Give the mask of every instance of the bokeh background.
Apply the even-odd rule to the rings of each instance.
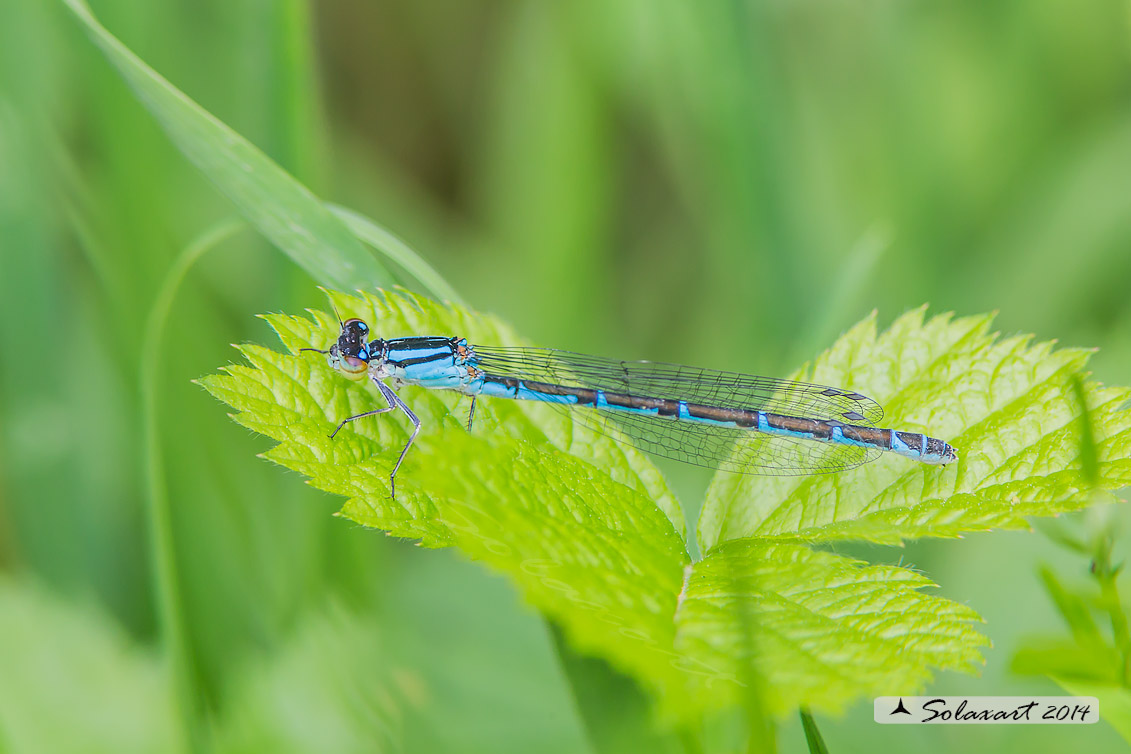
[[[885,323],[912,306],[967,313],[998,310],[1000,329],[1099,348],[1094,373],[1106,383],[1131,383],[1131,6],[1121,0],[983,2],[788,0],[682,3],[642,0],[408,2],[340,0],[91,0],[101,22],[158,71],[324,197],[363,212],[411,243],[475,307],[503,316],[536,342],[575,350],[784,375],[874,308]],[[586,735],[545,624],[498,578],[448,552],[425,552],[331,517],[339,501],[307,489],[298,477],[255,458],[268,444],[235,425],[193,379],[237,358],[229,342],[275,342],[255,313],[324,305],[311,279],[249,230],[234,236],[190,270],[175,300],[162,349],[143,339],[143,323],[175,257],[235,211],[182,156],[59,2],[4,0],[0,23],[0,751],[178,751],[185,739],[159,648],[155,569],[147,513],[139,370],[157,361],[161,437],[186,633],[204,726],[195,739],[218,751],[587,751]],[[1026,635],[1066,633],[1036,576],[1042,562],[1068,581],[1086,583],[1088,562],[1033,532],[855,551],[871,559],[910,562],[983,615],[993,643],[982,678],[943,675],[937,693],[1058,694],[1051,681],[1010,674],[1009,659]],[[1125,751],[1110,727],[875,727],[866,701],[840,720],[819,720],[832,751],[991,749]],[[707,478],[666,464],[692,516]],[[783,751],[804,746],[792,721],[781,731]]]

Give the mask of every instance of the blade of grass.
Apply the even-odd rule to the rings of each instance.
[[[803,708],[800,712],[801,720],[810,754],[828,754],[828,749],[824,742],[814,719],[807,709]]]
[[[465,303],[452,286],[424,259],[413,251],[410,246],[394,234],[363,215],[345,207],[327,202],[326,207],[343,222],[356,237],[371,245],[410,274],[439,300],[461,304]]]
[[[176,293],[190,267],[205,253],[223,242],[244,226],[243,222],[232,220],[212,228],[183,250],[166,275],[146,319],[142,342],[149,344],[139,364],[139,382],[141,391],[148,520],[149,525],[154,601],[158,608],[159,626],[174,689],[182,731],[191,751],[203,751],[206,733],[201,724],[201,691],[186,633],[176,559],[171,510],[166,488],[157,411],[157,382],[162,334]]]
[[[278,68],[279,86],[268,104],[272,111],[273,131],[281,163],[300,180],[317,190],[322,187],[323,143],[319,137],[322,112],[318,88],[317,62],[311,33],[312,23],[308,0],[283,0],[277,3],[266,4],[265,10],[270,27],[268,33],[273,61]]]
[[[257,148],[194,102],[143,62],[97,21],[83,0],[63,0],[93,39],[165,130],[176,146],[232,201],[247,220],[321,284],[347,289],[370,289],[396,281],[390,271],[354,237],[344,225],[313,194]]]

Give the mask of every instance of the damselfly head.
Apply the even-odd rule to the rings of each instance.
[[[370,327],[359,318],[350,318],[341,323],[341,328],[337,344],[340,352],[346,355],[357,355],[365,350]]]
[[[341,323],[341,328],[338,340],[327,352],[328,364],[349,379],[363,379],[367,374],[369,361],[371,357],[366,339],[369,332],[369,326],[360,319],[352,318]]]

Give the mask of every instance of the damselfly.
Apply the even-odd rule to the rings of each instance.
[[[472,397],[467,429],[471,430],[477,396],[536,401],[576,409],[579,422],[658,456],[733,472],[769,475],[801,475],[843,471],[873,460],[885,450],[930,465],[944,465],[958,459],[955,449],[946,442],[922,434],[877,427],[884,411],[876,402],[857,392],[819,385],[647,361],[620,361],[543,348],[473,346],[461,337],[426,336],[368,340],[370,329],[361,319],[352,318],[342,322],[338,340],[328,350],[302,349],[327,354],[329,364],[350,380],[371,379],[388,405],[346,418],[335,428],[332,438],[350,421],[398,409],[408,417],[414,428],[389,477],[394,497],[396,474],[421,428],[421,422],[394,390],[404,385],[459,391]]]

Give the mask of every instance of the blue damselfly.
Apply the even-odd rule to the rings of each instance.
[[[369,326],[357,317],[341,322],[338,340],[328,350],[302,349],[327,354],[329,364],[350,380],[372,379],[388,405],[344,419],[335,429],[332,438],[350,421],[398,409],[408,417],[414,428],[391,473],[391,491],[395,497],[395,477],[422,424],[394,390],[404,385],[457,391],[473,397],[467,424],[471,431],[477,396],[536,401],[575,409],[579,422],[653,454],[693,464],[740,473],[772,475],[801,475],[843,471],[873,460],[885,451],[931,465],[944,465],[958,459],[955,449],[946,442],[923,434],[876,427],[884,412],[876,402],[859,393],[821,385],[646,361],[621,361],[544,348],[472,346],[462,337],[427,336],[369,340]]]

